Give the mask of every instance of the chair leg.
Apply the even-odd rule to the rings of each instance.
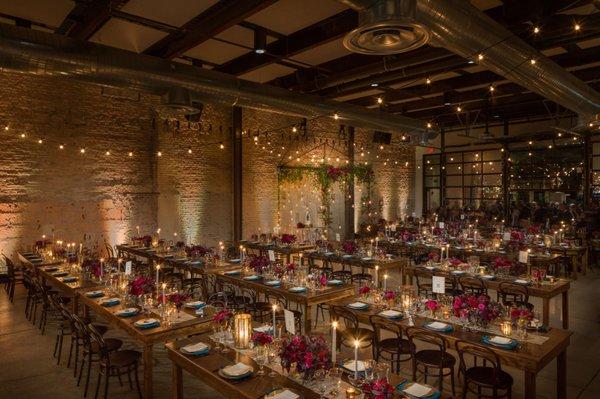
[[[123,387],[122,378],[121,379],[121,374],[117,374],[118,380],[121,387]]]
[[[67,364],[67,368],[71,367],[70,366],[72,356],[73,348],[73,340],[74,332],[72,332],[69,349],[69,352]]]
[[[102,370],[102,368],[99,364],[98,366],[98,375],[96,388],[95,395],[95,399],[97,399],[101,382]]]
[[[76,357],[75,368],[76,370],[79,366],[79,370],[77,380],[77,386],[81,385],[80,384],[83,373],[83,369],[85,364],[85,356],[82,355],[81,363],[78,366],[77,361],[77,355]]]
[[[131,373],[133,371],[131,367],[129,367],[128,370],[127,374],[130,390],[133,390],[133,386],[132,382]]]
[[[443,390],[443,368],[440,368],[439,371],[439,391],[442,392]]]
[[[90,354],[88,356],[87,367],[86,384],[85,382],[84,398],[86,395],[88,390],[90,378],[91,371],[92,355]],[[98,365],[99,369],[100,371],[100,365]]]
[[[60,363],[62,352],[63,343],[64,335],[64,331],[61,330],[60,338],[59,343],[57,361],[57,365],[61,364]]]
[[[104,392],[104,399],[107,399],[108,395],[108,391],[109,385],[108,385],[110,373],[110,369],[106,369],[105,377]]]
[[[451,369],[451,375],[450,373],[451,379],[451,386],[453,397],[455,397],[455,381],[454,372],[454,368]]]
[[[467,397],[467,379],[465,375],[464,377],[462,393],[462,399],[466,399]]]
[[[53,353],[53,357],[56,357],[57,355],[58,348],[60,336],[60,330],[58,330],[57,333],[55,341],[55,344]]]
[[[135,371],[134,377],[135,375],[135,381],[138,393],[139,399],[142,399],[142,394],[139,382],[138,371],[138,365],[137,363],[134,367],[134,373]]]

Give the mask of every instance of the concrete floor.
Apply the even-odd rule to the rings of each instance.
[[[77,386],[71,370],[66,368],[65,356],[60,366],[52,356],[55,330],[51,325],[44,336],[24,317],[24,290],[18,286],[14,304],[9,303],[4,291],[0,291],[0,398],[27,398],[62,399],[79,398],[83,397],[83,389]],[[587,399],[600,398],[600,273],[593,272],[573,283],[570,295],[570,325],[574,333],[568,352],[568,398]],[[171,373],[170,364],[163,347],[155,347],[155,398],[170,398],[171,384]],[[538,398],[555,398],[556,365],[553,361],[537,376]],[[210,399],[223,397],[184,372],[184,389],[186,398]],[[111,382],[109,398],[137,398],[136,392],[130,392],[127,386],[121,388],[116,380]],[[560,298],[551,301],[551,321],[553,326],[560,326]],[[506,368],[515,378],[513,397],[522,398],[522,376],[520,372]],[[106,336],[117,337],[125,341],[124,348],[135,348],[135,344],[128,336],[117,330],[110,330]],[[537,308],[542,304],[533,301]],[[402,370],[409,370],[405,363]]]

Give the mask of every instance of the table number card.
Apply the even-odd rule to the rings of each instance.
[[[132,271],[132,261],[127,261],[125,264],[125,275],[131,275]]]
[[[510,232],[504,232],[503,235],[503,241],[510,241],[511,236]]]
[[[271,262],[275,262],[276,261],[275,254],[274,250],[268,250],[268,253],[269,259]]]
[[[336,238],[336,241],[339,242],[341,241],[341,237],[339,233],[337,233],[335,234]]]
[[[290,311],[286,309],[283,309],[285,321],[285,326],[287,331],[291,334],[295,334],[295,321],[293,312]]]
[[[432,289],[433,293],[437,293],[444,294],[445,292],[445,277],[439,276],[433,276],[432,279]]]
[[[529,253],[526,251],[519,251],[519,254],[518,259],[519,263],[524,263],[524,264],[528,263],[528,257]]]
[[[445,227],[445,223],[443,222],[439,222],[439,228],[443,229]]]

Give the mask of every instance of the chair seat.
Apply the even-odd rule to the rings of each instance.
[[[470,368],[466,370],[466,375],[467,379],[472,381],[480,385],[490,386],[491,387],[495,386],[501,389],[509,389],[513,383],[513,379],[511,375],[501,370],[494,380],[494,368],[490,367],[476,366]]]
[[[416,352],[415,357],[416,361],[427,366],[434,367],[439,367],[441,362],[444,368],[450,368],[454,366],[456,362],[455,357],[447,353],[443,354],[441,351],[435,350],[423,350]]]
[[[405,339],[391,338],[387,338],[389,339],[384,339],[379,342],[379,347],[381,351],[392,353],[411,354],[411,346],[409,341]]]
[[[119,350],[123,343],[124,342],[120,340],[115,338],[105,338],[104,341],[106,345],[109,352],[114,352]],[[96,342],[92,342],[91,347],[92,353],[94,354],[98,353],[99,349],[98,345]]]
[[[140,352],[133,350],[118,350],[120,351],[113,352],[109,354],[110,366],[120,368],[127,367],[133,365],[138,362],[141,356]]]

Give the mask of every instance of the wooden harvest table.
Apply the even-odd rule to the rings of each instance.
[[[228,275],[221,272],[214,274],[222,281],[234,285],[247,288],[256,292],[268,293],[273,292],[279,293],[289,301],[303,305],[304,309],[304,316],[303,325],[306,334],[310,333],[312,324],[311,317],[313,306],[323,303],[327,303],[339,299],[355,295],[355,288],[351,285],[345,284],[338,286],[330,286],[314,291],[307,291],[303,293],[297,293],[289,291],[290,287],[283,284],[278,287],[269,286],[265,284],[263,279],[253,281],[243,279],[244,275]]]
[[[136,321],[148,317],[141,313],[132,317],[123,318],[116,315],[115,312],[127,307],[124,303],[110,307],[103,306],[99,303],[99,299],[90,298],[85,295],[85,291],[79,291],[80,301],[85,307],[93,310],[96,314],[104,319],[111,325],[124,331],[141,344],[143,351],[144,373],[144,399],[151,399],[153,396],[153,348],[154,344],[164,342],[168,339],[172,339],[200,333],[209,330],[212,318],[208,313],[203,317],[195,317],[195,319],[190,320],[167,325],[163,321],[159,327],[147,329],[141,329],[137,328],[132,324]],[[183,308],[183,311],[194,315],[193,310]],[[153,315],[152,317],[160,319],[160,317]]]
[[[193,338],[166,343],[167,354],[172,362],[172,378],[173,382],[172,399],[183,399],[183,369],[228,398],[253,399],[261,399],[275,388],[283,388],[292,390],[303,399],[317,399],[321,396],[312,390],[279,373],[275,376],[269,376],[269,368],[265,367],[266,374],[261,376],[257,375],[237,382],[225,379],[218,375],[218,370],[228,365],[242,362],[253,367],[256,372],[259,367],[249,355],[231,349],[226,354],[211,349],[209,355],[197,357],[185,355],[178,350],[185,345],[201,342],[214,346],[207,333]],[[390,383],[394,385],[402,383],[406,379],[390,372]],[[347,374],[343,373],[343,379],[347,381]],[[341,392],[338,397],[343,398],[345,393]]]
[[[536,398],[536,375],[555,358],[557,359],[557,399],[566,399],[567,381],[566,375],[567,371],[566,354],[572,332],[560,329],[552,328],[548,333],[540,334],[550,338],[540,345],[526,342],[522,342],[520,348],[513,350],[509,350],[488,346],[500,357],[502,364],[524,371],[524,399]],[[486,333],[470,331],[462,331],[460,325],[454,325],[454,331],[446,333],[440,332],[448,341],[452,347],[460,340],[482,345],[482,338]],[[369,317],[380,312],[372,306],[366,310],[356,310],[348,308],[355,314],[361,323],[370,324]],[[346,306],[348,304],[361,299],[355,298],[335,301],[332,305]],[[414,317],[414,326],[421,326],[432,319],[420,317]],[[408,319],[403,319],[395,322],[403,328],[409,327]]]
[[[527,286],[530,297],[537,297],[542,299],[542,320],[545,325],[549,325],[550,299],[560,295],[562,299],[562,325],[564,329],[569,329],[569,311],[568,298],[571,281],[567,279],[557,279],[555,283],[550,283],[541,285],[533,284]],[[409,282],[412,286],[414,276],[416,270],[433,275],[457,279],[457,276],[439,269],[432,271],[420,266],[411,266],[405,266],[403,276],[408,277]],[[500,283],[505,282],[513,282],[516,278],[502,278],[498,277],[493,280],[481,279],[487,289],[498,290]],[[472,276],[466,273],[462,276]]]
[[[320,251],[309,251],[305,253],[306,257],[309,261],[320,260],[326,262],[334,262],[356,267],[373,269],[378,265],[381,272],[392,270],[400,270],[407,261],[405,258],[383,259],[370,258],[368,259],[357,256],[347,256],[334,253],[328,253]]]
[[[240,243],[249,249],[253,249],[259,251],[260,256],[266,256],[268,251],[269,250],[273,250],[276,254],[280,254],[286,257],[287,264],[291,262],[291,255],[300,253],[307,250],[314,248],[314,245],[310,244],[277,245],[272,243],[266,243],[246,241],[241,241]]]
[[[30,253],[17,252],[18,258],[22,265],[34,269],[40,267],[60,264],[64,261],[57,259],[47,259],[49,260],[43,259],[41,262],[36,259],[41,259],[38,254]]]

